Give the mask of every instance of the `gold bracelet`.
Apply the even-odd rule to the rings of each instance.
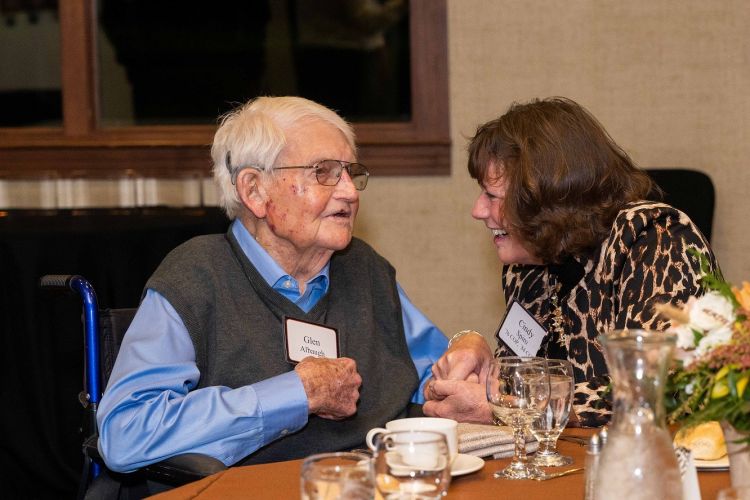
[[[449,341],[448,348],[450,348],[455,341],[468,334],[473,334],[478,335],[483,338],[483,336],[479,333],[475,331],[471,330],[463,330],[453,335]]]

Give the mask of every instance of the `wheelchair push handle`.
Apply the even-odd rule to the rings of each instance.
[[[92,301],[96,303],[96,295],[92,285],[83,277],[79,275],[55,275],[51,274],[42,276],[39,281],[39,288],[55,290],[68,290],[79,293],[86,302]]]
[[[102,393],[101,382],[101,372],[99,354],[100,350],[99,329],[99,314],[97,297],[93,287],[86,279],[79,275],[45,275],[40,278],[39,285],[42,289],[61,290],[69,290],[80,294],[83,303],[84,340],[85,354],[85,394],[81,394],[81,401],[84,406],[92,405],[94,411],[98,404]]]
[[[40,278],[39,284],[40,288],[49,289],[69,289],[72,291],[76,291],[70,287],[71,281],[75,278],[81,278],[77,275],[45,275]]]

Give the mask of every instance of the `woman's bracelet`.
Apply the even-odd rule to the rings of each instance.
[[[475,331],[471,330],[463,330],[453,335],[449,341],[448,348],[450,348],[453,344],[455,342],[462,337],[468,334],[473,334],[478,335],[483,338],[483,336],[479,333]]]

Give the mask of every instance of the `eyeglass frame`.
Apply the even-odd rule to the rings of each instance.
[[[342,173],[345,169],[357,191],[362,191],[366,188],[369,178],[370,173],[365,165],[359,162],[349,162],[344,160],[328,159],[323,159],[311,165],[297,166],[289,166],[273,167],[269,170],[300,169],[318,169],[320,163],[328,161],[334,161],[339,163]],[[231,183],[236,185],[236,179],[240,172],[246,168],[251,168],[258,171],[265,171],[265,169],[251,165],[239,168],[233,171],[231,164],[231,151],[226,152],[226,167],[230,174]],[[350,169],[351,165],[360,165],[364,170],[364,182],[361,189],[358,188],[351,173]],[[325,184],[321,182],[316,171],[315,173],[316,181],[321,185],[331,187],[335,186],[341,181],[341,175],[339,175],[334,184]]]

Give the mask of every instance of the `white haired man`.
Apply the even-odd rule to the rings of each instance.
[[[224,116],[212,146],[213,169],[225,211],[233,221],[226,235],[204,235],[183,244],[168,255],[146,285],[141,305],[126,335],[97,415],[100,432],[99,448],[110,470],[126,472],[178,454],[199,453],[217,458],[227,465],[287,460],[318,452],[350,448],[361,444],[368,429],[404,415],[409,404],[423,402],[422,391],[433,364],[447,348],[445,336],[412,305],[396,281],[393,267],[361,240],[351,237],[361,192],[367,185],[369,171],[357,161],[353,130],[339,115],[316,103],[299,97],[260,97]],[[295,358],[295,352],[319,354]]]

